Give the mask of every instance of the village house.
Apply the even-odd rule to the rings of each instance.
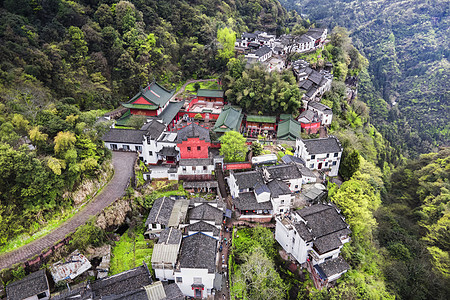
[[[237,173],[230,171],[230,175],[227,179],[228,185],[230,189],[230,193],[233,198],[239,197],[239,193],[249,192],[253,190],[257,184],[265,184],[263,176],[261,172],[257,170],[258,171],[252,171]]]
[[[218,240],[208,235],[199,232],[182,238],[181,248],[176,268],[174,274],[175,278],[175,282],[185,296],[197,298],[205,298],[212,295],[212,290],[214,287],[214,282],[216,275],[216,264],[219,259],[217,251],[218,245]]]
[[[274,179],[267,183],[267,186],[270,192],[270,198],[273,208],[273,214],[276,215],[285,213],[289,211],[293,207],[294,201],[294,196],[288,186],[284,181],[278,179]]]
[[[175,280],[174,275],[174,270],[176,265],[177,259],[181,244],[182,236],[181,230],[172,227],[162,230],[160,234],[158,241],[154,246],[151,259],[152,268],[155,272],[155,277],[162,281]]]
[[[281,180],[286,183],[291,192],[297,192],[301,190],[302,184],[302,174],[298,166],[294,164],[290,164],[288,165],[277,165],[273,166],[263,167],[263,173],[265,178],[267,182],[277,179]]]
[[[180,158],[178,172],[178,179],[183,180],[204,181],[213,179],[213,172],[216,166],[223,166],[223,156],[217,155],[212,151],[210,151],[211,141],[209,130],[194,123],[191,124],[181,129],[177,133],[177,146],[180,152]]]
[[[298,120],[301,125],[301,129],[308,134],[315,134],[319,132],[322,121],[318,113],[311,110],[305,110],[299,115]]]
[[[133,299],[183,300],[184,296],[178,286],[174,283],[162,283],[161,281],[153,282],[151,275],[145,262],[142,266],[111,276],[91,282],[89,281],[75,288],[71,288],[57,295],[53,295],[51,299],[58,300],[76,300],[80,299],[87,300],[97,300],[106,299],[110,300]]]
[[[319,118],[321,121],[321,125],[326,126],[332,125],[331,124],[333,116],[333,113],[331,108],[319,102],[315,101],[309,101],[308,104],[307,109],[314,112],[318,114]]]
[[[318,180],[317,179],[316,175],[307,167],[306,168],[306,163],[302,158],[290,155],[286,155],[281,158],[284,164],[295,164],[298,168],[299,169],[302,176],[302,185],[308,184],[310,183],[314,183]]]
[[[348,270],[349,266],[339,255],[344,244],[350,241],[349,235],[351,232],[348,225],[340,213],[334,205],[317,204],[292,212],[288,215],[281,215],[276,218],[276,223],[275,238],[285,251],[291,256],[300,264],[307,264],[308,269],[312,275],[316,287],[320,288],[335,280]]]
[[[338,139],[332,135],[326,138],[312,139],[303,140],[299,137],[296,141],[296,147],[295,156],[300,157],[305,161],[308,168],[312,170],[323,170],[327,172],[329,176],[337,176],[343,149]]]
[[[11,283],[6,286],[6,290],[7,300],[44,300],[49,299],[50,295],[50,291],[48,281],[45,270],[40,270],[30,274],[18,281]]]
[[[176,199],[168,197],[163,197],[155,200],[151,210],[145,223],[146,229],[145,235],[152,238],[158,237],[163,230],[167,228],[178,228],[180,224],[184,224],[186,220],[187,211],[189,206],[189,200],[184,198]]]
[[[271,48],[267,46],[262,46],[256,50],[252,52],[251,52],[244,57],[249,58],[256,58],[256,61],[261,63],[266,61],[267,60],[271,57],[273,53]]]
[[[251,192],[244,192],[240,193],[238,197],[233,200],[233,205],[237,214],[239,220],[262,223],[266,222],[270,222],[274,213],[272,201],[270,201],[270,192],[265,184]]]
[[[188,214],[189,224],[194,224],[198,222],[204,222],[214,226],[220,230],[222,225],[223,217],[224,214],[223,207],[219,207],[215,206],[207,202],[204,202],[200,204],[189,209]]]

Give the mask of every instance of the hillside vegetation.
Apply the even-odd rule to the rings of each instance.
[[[369,74],[363,74],[360,83],[360,98],[372,108],[372,123],[402,152],[414,156],[420,153],[426,153],[440,145],[448,145],[450,140],[449,116],[450,112],[450,86],[449,41],[450,33],[449,2],[444,0],[393,0],[370,1],[362,0],[280,0],[284,5],[293,9],[324,26],[332,28],[337,25],[349,28],[354,45],[370,60]]]

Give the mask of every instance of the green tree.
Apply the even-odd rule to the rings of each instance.
[[[219,139],[221,143],[220,153],[225,156],[225,160],[229,162],[236,162],[245,160],[247,151],[248,151],[248,147],[246,143],[246,139],[239,132],[233,131],[228,131]]]
[[[339,172],[345,181],[351,178],[355,172],[359,169],[360,165],[360,156],[357,150],[353,150],[350,154],[349,152],[344,150],[344,152],[342,156],[342,160],[340,165]]]
[[[224,61],[228,62],[228,60],[234,56],[234,48],[236,40],[236,33],[231,29],[227,27],[219,29],[218,28],[217,35],[217,39],[219,43],[218,56],[218,57]]]
[[[254,143],[253,141],[251,145],[251,149],[253,152],[253,156],[257,156],[262,154],[263,152],[263,147],[258,141],[254,141]]]
[[[70,38],[72,43],[74,53],[76,53],[76,55],[75,59],[77,60],[83,58],[87,55],[88,49],[87,43],[84,38],[84,35],[83,31],[79,28],[74,26],[70,26],[69,31]]]
[[[54,140],[55,144],[54,149],[56,154],[61,154],[74,147],[76,140],[75,134],[71,132],[67,131],[68,132],[58,132],[58,133]]]
[[[132,127],[136,129],[140,129],[144,124],[145,120],[146,122],[147,117],[142,115],[132,115],[129,120],[128,125],[128,126]]]

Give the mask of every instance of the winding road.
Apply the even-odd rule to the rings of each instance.
[[[92,200],[80,211],[60,226],[48,234],[28,244],[10,252],[0,255],[0,270],[10,267],[17,263],[23,262],[41,253],[46,249],[54,245],[59,241],[63,239],[69,234],[75,231],[80,226],[86,223],[90,217],[96,215],[119,198],[123,196],[127,187],[129,180],[133,173],[133,167],[136,157],[136,153],[132,152],[113,152],[112,161],[115,171],[111,180],[96,197]]]

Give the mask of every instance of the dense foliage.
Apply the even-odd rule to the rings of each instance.
[[[51,103],[43,99],[32,97],[28,100],[25,93],[30,90],[33,84],[25,81],[23,90],[13,90],[0,86],[5,101],[0,104],[0,129],[1,133],[0,154],[0,246],[17,235],[23,233],[32,233],[44,225],[59,210],[73,206],[73,202],[67,195],[63,197],[64,191],[70,191],[86,178],[95,178],[101,170],[102,163],[109,158],[109,154],[104,147],[99,137],[104,131],[104,125],[96,123],[96,118],[99,112],[93,111],[81,113],[76,107],[59,102]]]
[[[204,78],[224,69],[228,58],[233,55],[232,44],[235,32],[252,31],[257,28],[273,32],[281,32],[287,24],[292,24],[300,18],[294,13],[288,14],[276,0],[236,1],[232,0],[220,1],[205,0],[195,1],[182,0],[162,1],[71,1],[61,0],[17,1],[8,0],[0,2],[0,82],[21,89],[22,78],[33,78],[46,87],[58,98],[69,97],[66,101],[83,109],[113,107],[135,94],[139,87],[154,79],[170,85],[189,78]]]
[[[392,292],[404,299],[444,299],[448,297],[450,284],[449,236],[450,228],[449,218],[450,162],[450,149],[445,148],[437,153],[426,154],[398,169],[391,176],[389,191],[383,202],[383,208],[378,213],[379,228],[377,236],[381,246],[385,249],[384,253],[387,259],[384,269],[387,284]]]
[[[267,114],[288,113],[297,113],[302,104],[301,100],[302,94],[300,91],[295,78],[290,70],[285,71],[281,73],[275,72],[268,72],[264,67],[257,64],[253,66],[249,69],[245,69],[245,62],[242,57],[238,59],[232,58],[228,64],[228,71],[225,76],[224,85],[225,94],[230,102],[239,106],[249,113]]]
[[[370,61],[369,73],[360,78],[359,97],[372,108],[372,122],[387,138],[397,148],[410,155],[427,152],[439,145],[447,145],[450,139],[450,130],[448,118],[450,114],[450,81],[449,48],[449,8],[448,1],[442,0],[372,1],[350,0],[281,0],[287,7],[292,8],[327,27],[332,28],[339,25],[349,29],[355,45]]]
[[[243,135],[236,131],[228,131],[221,137],[219,139],[221,143],[220,154],[224,156],[225,161],[230,162],[235,162],[244,161],[246,157],[248,151],[248,147],[246,143],[246,138],[242,136]]]

